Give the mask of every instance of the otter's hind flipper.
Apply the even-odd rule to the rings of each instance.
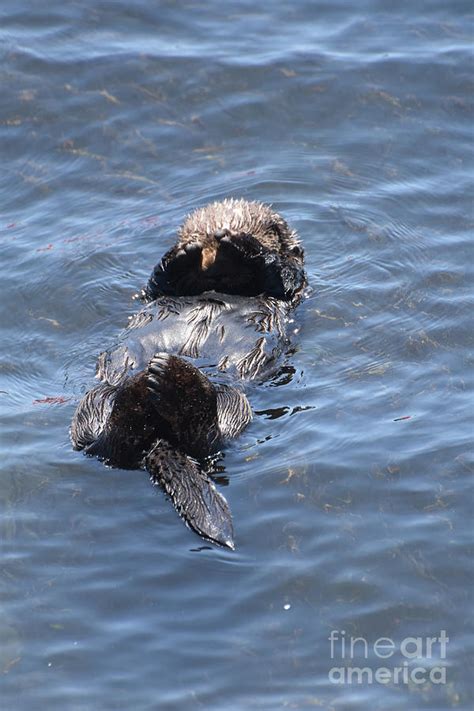
[[[149,363],[146,376],[149,396],[154,403],[160,415],[167,423],[171,432],[171,441],[193,457],[204,458],[218,447],[217,408],[217,397],[215,388],[208,378],[199,369],[183,358],[165,353],[157,353]],[[158,435],[168,440],[167,434]]]
[[[201,470],[197,462],[171,446],[164,440],[159,439],[145,459],[145,465],[154,484],[161,486],[170,497],[176,509],[180,515],[191,528],[202,537],[212,542],[229,548],[234,549],[232,519],[226,499],[217,491],[213,483]]]
[[[217,399],[217,412],[220,435],[226,439],[237,437],[250,422],[252,419],[252,409],[245,394],[236,388],[226,385],[216,385]]]
[[[76,410],[71,424],[70,435],[74,449],[78,450],[87,449],[97,441],[103,431],[109,416],[112,410],[114,398],[117,389],[113,386],[100,384],[92,389],[83,397]]]

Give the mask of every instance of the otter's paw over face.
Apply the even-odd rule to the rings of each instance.
[[[145,291],[146,298],[152,299],[162,294],[167,295],[192,295],[202,293],[198,278],[201,270],[202,252],[202,246],[198,241],[184,245],[181,249],[175,246],[165,254],[161,261],[154,269]]]
[[[158,294],[177,296],[197,295],[209,291],[247,296],[254,296],[264,291],[264,248],[250,235],[230,235],[220,230],[212,239],[207,239],[205,245],[199,241],[190,242],[179,248],[175,247],[170,250],[155,269],[147,287],[147,294],[154,296]]]
[[[160,295],[179,296],[198,295],[208,291],[246,296],[256,296],[261,294],[284,300],[291,300],[305,285],[304,271],[292,257],[283,258],[274,252],[266,248],[252,235],[243,234],[233,235],[221,231],[216,234],[214,243],[205,245],[196,241],[179,248],[173,247],[155,268],[145,291],[145,298],[151,301]]]
[[[216,203],[212,203],[190,214],[179,231],[177,244],[169,250],[155,268],[144,293],[145,300],[153,300],[161,295],[178,296],[188,296],[201,294],[208,291],[245,296],[262,295],[284,300],[296,302],[300,299],[306,280],[304,269],[304,256],[295,232],[291,230],[283,218],[267,206],[261,203],[230,199]]]
[[[263,257],[264,253],[269,251],[251,234],[242,233],[238,234],[233,234],[226,230],[220,230],[215,236],[220,248],[220,251],[226,253],[231,257],[239,261],[251,261]]]

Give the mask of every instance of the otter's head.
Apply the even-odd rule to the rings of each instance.
[[[162,294],[179,296],[194,295],[213,290],[220,293],[247,296],[265,295],[284,300],[294,300],[299,298],[306,282],[303,265],[304,257],[295,232],[290,230],[285,220],[268,206],[257,202],[230,199],[213,203],[190,214],[179,231],[177,244],[167,252],[151,276],[145,294],[146,298],[153,299]]]

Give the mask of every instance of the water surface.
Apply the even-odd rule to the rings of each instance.
[[[38,3],[4,0],[0,12],[0,83],[2,302],[1,406],[2,422],[1,532],[2,538],[0,650],[0,698],[4,709],[136,710],[344,709],[468,709],[472,703],[472,470],[472,158],[472,17],[469,3],[307,2],[94,2]],[[302,235],[312,291],[297,313],[296,350],[282,376],[252,391],[255,422],[225,453],[222,489],[233,511],[237,549],[234,553],[205,545],[185,527],[144,473],[109,469],[70,450],[68,424],[78,400],[92,382],[97,353],[111,345],[138,305],[132,300],[189,210],[227,195],[271,202]],[[334,684],[333,667],[404,667],[425,667],[423,680]],[[443,629],[450,638],[444,659],[440,642],[410,659],[399,647],[409,637],[439,637]],[[366,660],[360,643],[354,660],[342,655],[341,638],[361,637],[371,646]],[[372,644],[383,636],[397,647],[388,660],[375,655]],[[444,668],[447,683],[429,681],[432,667]]]

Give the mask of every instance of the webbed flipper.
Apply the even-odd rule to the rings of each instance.
[[[147,369],[146,378],[149,397],[170,429],[173,444],[178,444],[179,448],[194,457],[204,458],[217,448],[219,437],[217,422],[217,399],[215,387],[203,373],[190,362],[178,356],[158,352],[150,362]]]
[[[229,385],[220,384],[215,386],[217,393],[217,411],[219,431],[224,438],[228,439],[236,437],[252,420],[252,410],[247,398],[243,392]]]
[[[92,389],[83,397],[76,410],[71,424],[70,435],[74,449],[79,450],[86,449],[94,443],[100,436],[104,428],[108,418],[112,410],[116,387],[109,385],[100,384]]]
[[[174,448],[164,440],[158,440],[144,460],[152,481],[155,485],[159,485],[170,497],[177,511],[189,527],[202,537],[212,542],[230,548],[234,550],[232,517],[226,499],[219,493],[211,480],[200,468],[198,462]]]

